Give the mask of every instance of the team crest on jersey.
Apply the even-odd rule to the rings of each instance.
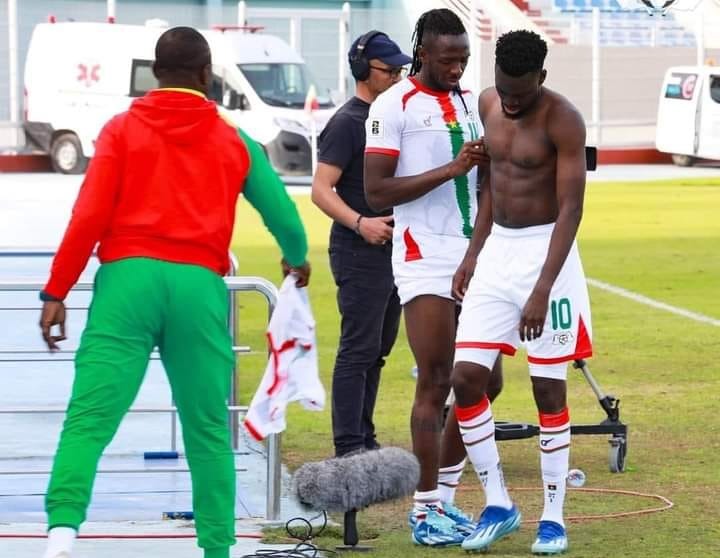
[[[552,340],[552,345],[560,345],[564,346],[572,342],[574,339],[572,332],[568,330],[569,331],[562,331],[558,333],[553,335]]]
[[[383,119],[379,118],[373,118],[370,123],[370,133],[373,137],[382,138],[384,137],[384,124]]]

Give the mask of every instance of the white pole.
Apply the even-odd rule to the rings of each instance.
[[[295,17],[291,17],[289,21],[289,43],[292,49],[299,53],[300,53],[299,20]]]
[[[19,83],[18,78],[18,39],[17,0],[8,0],[8,26],[9,80],[9,99],[10,121],[13,125],[13,143],[18,147],[20,143],[19,132],[19,110],[18,87]]]
[[[238,26],[243,26],[247,24],[247,3],[243,0],[238,2],[238,20],[237,22]]]
[[[575,14],[570,14],[570,44],[575,45],[579,42],[578,37],[579,37],[578,28],[578,23]]]
[[[481,88],[482,60],[481,58],[482,42],[480,35],[480,18],[481,0],[473,0],[470,4],[469,26],[470,38],[470,49],[472,65],[472,70],[471,79],[472,77],[471,90],[475,95],[479,95]]]
[[[350,6],[349,2],[344,2],[342,7],[341,14],[339,21],[339,35],[338,58],[338,90],[343,100],[347,98],[347,72],[348,66],[347,57],[347,53],[349,46],[349,38]]]
[[[116,0],[107,0],[107,18],[108,22],[114,23],[116,18]]]
[[[317,125],[314,113],[314,111],[310,113],[311,148],[311,170],[313,177],[316,171],[318,162],[317,158],[318,144],[317,139],[318,141]]]
[[[598,146],[601,142],[601,129],[600,125],[601,111],[601,85],[600,81],[601,67],[600,28],[600,9],[595,6],[592,10],[592,120],[595,132],[594,137],[594,141]]]

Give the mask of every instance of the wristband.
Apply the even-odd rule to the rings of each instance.
[[[354,232],[359,235],[360,235],[360,223],[364,216],[363,215],[359,215],[356,221],[354,228]]]
[[[49,294],[44,291],[40,291],[39,295],[39,299],[44,302],[61,302],[61,299],[60,299]]]

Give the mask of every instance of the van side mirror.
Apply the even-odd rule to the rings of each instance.
[[[231,110],[246,110],[250,108],[246,95],[237,92],[231,89],[227,89],[223,96],[223,105],[226,109]]]
[[[237,92],[231,89],[226,89],[223,94],[222,101],[222,106],[229,110],[234,110],[238,108],[238,96]]]

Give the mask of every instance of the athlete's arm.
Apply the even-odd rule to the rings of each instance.
[[[478,98],[478,113],[481,121],[484,127],[486,124],[486,117],[491,106],[492,101],[497,95],[496,91],[494,87],[489,87],[482,91]]]
[[[335,188],[343,173],[353,163],[353,158],[362,153],[363,145],[356,145],[356,137],[354,133],[356,125],[350,117],[342,113],[336,113],[326,125],[319,139],[318,162],[312,181],[311,198],[313,203],[332,219],[350,229],[354,230],[359,214],[347,205],[336,192]]]
[[[364,216],[348,206],[336,192],[334,188],[342,173],[342,169],[330,164],[319,162],[313,179],[311,197],[314,204],[335,221],[354,231],[365,239],[368,243],[377,245],[382,244],[392,239],[393,230],[391,225],[393,216],[380,216],[376,217]]]
[[[478,209],[471,239],[462,262],[453,276],[452,293],[457,300],[463,300],[465,292],[474,273],[478,256],[490,232],[492,224],[492,208],[490,188],[490,179],[489,170],[486,170],[482,177],[482,181],[478,193]]]
[[[43,289],[43,295],[50,299],[63,300],[76,282],[85,267],[98,241],[102,238],[110,223],[116,204],[116,199],[120,184],[122,152],[117,136],[115,120],[111,120],[102,130],[96,142],[95,153],[91,160],[73,209],[71,218],[61,243],[53,260],[49,281]]]
[[[336,191],[336,187],[344,171],[352,165],[357,157],[362,156],[364,143],[360,144],[364,135],[352,119],[342,114],[336,114],[328,123],[321,134],[317,168],[313,177],[311,195],[312,202],[332,219],[360,235],[370,244],[382,244],[392,239],[392,216],[382,217],[364,216],[346,204]]]
[[[59,349],[57,343],[66,339],[65,330],[66,310],[63,301],[82,273],[98,241],[103,237],[112,218],[120,185],[120,171],[122,155],[115,129],[115,121],[111,120],[103,129],[97,139],[94,156],[91,160],[72,211],[72,215],[62,241],[53,260],[50,277],[40,294],[43,305],[39,322],[43,338],[51,351]],[[51,331],[54,326],[59,326],[59,335],[54,335]]]
[[[586,175],[585,145],[586,133],[584,122],[578,111],[567,102],[555,106],[548,116],[548,135],[557,152],[556,173],[556,192],[558,208],[558,215],[551,238],[545,262],[535,286],[523,311],[520,324],[520,336],[522,340],[538,337],[542,332],[547,310],[549,294],[573,244],[582,217]]]
[[[249,152],[251,163],[242,194],[258,212],[267,228],[276,240],[282,252],[284,261],[283,270],[296,272],[299,276],[298,286],[304,286],[309,278],[310,268],[306,260],[308,248],[305,230],[295,204],[288,194],[283,183],[272,168],[260,146],[240,129],[239,133]]]
[[[369,206],[376,211],[382,211],[395,206],[415,200],[455,177],[465,174],[480,161],[481,141],[466,143],[456,158],[441,166],[416,175],[399,177],[395,176],[399,157],[404,146],[402,145],[405,126],[405,113],[398,104],[395,92],[398,84],[382,94],[372,103],[366,125],[366,141],[364,171],[364,182],[365,196]]]
[[[492,224],[492,207],[490,177],[489,169],[483,175],[478,194],[478,209],[471,239],[466,253],[475,258],[478,256],[490,232]]]
[[[444,165],[417,175],[401,177],[394,177],[397,166],[398,156],[394,155],[370,152],[366,152],[364,168],[364,184],[366,200],[371,208],[376,211],[380,211],[415,200],[442,184],[458,176],[465,175],[475,166],[484,162],[484,153],[481,148],[482,140],[466,142],[455,159]]]
[[[343,172],[342,168],[328,163],[318,162],[317,168],[313,177],[311,191],[311,201],[328,216],[335,221],[351,229],[354,227],[359,214],[347,205],[338,195],[334,189]]]

